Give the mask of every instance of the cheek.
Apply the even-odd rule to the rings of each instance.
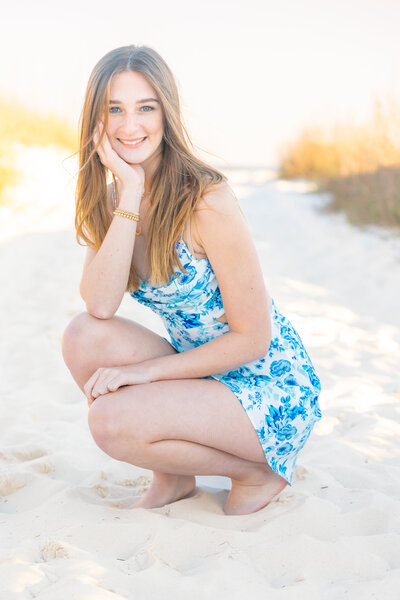
[[[106,129],[106,133],[112,149],[116,152],[118,153],[121,151],[117,140],[115,136],[115,133],[112,127],[107,127]]]
[[[155,134],[159,134],[162,135],[163,131],[163,122],[162,117],[156,116],[158,117],[154,119],[151,124],[151,132]]]
[[[111,122],[109,121],[106,128],[106,133],[109,139],[110,139],[113,137],[114,133],[115,127],[114,128]]]
[[[108,125],[106,129],[106,133],[109,141],[111,145],[114,149],[117,144],[116,135],[116,128],[109,124]]]

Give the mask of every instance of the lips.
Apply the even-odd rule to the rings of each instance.
[[[135,147],[141,145],[147,138],[145,135],[144,137],[135,139],[133,140],[127,140],[119,138],[118,139],[124,146],[131,147]]]

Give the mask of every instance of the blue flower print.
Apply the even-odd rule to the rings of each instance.
[[[283,440],[292,438],[297,432],[296,428],[289,424],[288,424],[283,427],[282,427],[277,435],[277,439],[279,440]]]
[[[285,373],[290,372],[291,368],[290,362],[286,360],[281,360],[277,361],[273,361],[270,366],[270,371],[271,375],[275,377],[279,377]]]
[[[240,402],[256,432],[268,463],[272,470],[291,483],[298,454],[311,433],[314,425],[322,416],[318,400],[322,386],[299,335],[287,317],[280,312],[274,300],[270,307],[271,323],[271,341],[268,350],[264,356],[225,371],[204,376],[204,378],[220,381],[230,389],[235,399]],[[194,259],[183,240],[177,243],[178,256],[188,273],[180,272],[178,268],[167,284],[156,287],[151,286],[149,280],[141,283],[139,289],[129,293],[133,298],[159,315],[167,330],[172,346],[180,353],[200,346],[230,331],[229,323],[216,320],[222,314],[223,304],[217,279],[209,261]]]
[[[275,338],[271,340],[269,352],[269,356],[271,357],[277,352],[284,352],[285,348],[283,344],[280,341],[278,337],[275,337]]]
[[[291,374],[289,374],[284,380],[285,385],[291,385],[295,386],[298,385],[297,381],[293,375]]]
[[[312,366],[308,365],[303,365],[303,369],[308,373],[311,384],[315,387],[320,390],[321,388],[320,380],[319,379],[316,375],[314,370]]]
[[[281,446],[276,449],[276,453],[279,455],[284,455],[290,452],[293,448],[292,444],[288,442],[287,443]]]

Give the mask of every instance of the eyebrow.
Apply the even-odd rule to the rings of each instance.
[[[138,101],[137,104],[140,104],[150,102],[155,102],[159,103],[159,101],[157,99],[153,98],[147,98]],[[123,104],[123,103],[117,100],[110,100],[109,103],[112,104]]]

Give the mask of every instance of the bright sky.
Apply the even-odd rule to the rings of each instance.
[[[228,163],[270,165],[275,162],[280,145],[293,138],[303,126],[312,123],[328,123],[344,118],[360,120],[369,114],[374,96],[391,93],[400,99],[400,2],[396,0],[223,0],[147,0],[71,0],[61,3],[51,0],[17,1],[5,3],[1,17],[0,52],[0,95],[18,98],[44,111],[58,112],[77,123],[88,78],[95,63],[110,49],[133,43],[151,46],[160,53],[170,66],[179,83],[186,122],[193,142]]]

